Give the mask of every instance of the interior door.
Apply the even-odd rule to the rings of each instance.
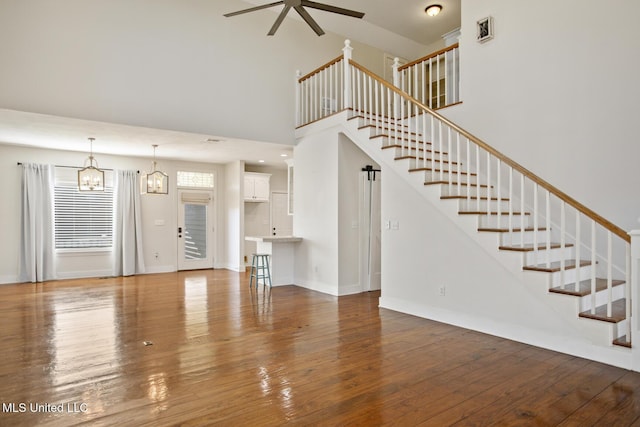
[[[213,240],[213,196],[211,191],[200,191],[178,190],[179,205],[178,210],[178,270],[187,270],[213,268],[213,249],[212,244]]]
[[[291,236],[293,233],[293,228],[292,215],[289,215],[288,210],[288,194],[281,192],[273,192],[271,199],[271,234],[275,236]]]

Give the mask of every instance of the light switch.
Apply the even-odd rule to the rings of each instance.
[[[384,223],[384,227],[386,230],[390,230],[391,226],[391,222],[388,220],[387,219]]]
[[[161,219],[157,219],[154,221],[154,225],[159,226],[164,226],[165,224],[165,220]]]
[[[394,220],[392,221],[391,222],[391,229],[394,230],[399,230],[399,222],[398,220]]]

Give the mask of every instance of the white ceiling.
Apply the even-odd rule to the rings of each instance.
[[[277,167],[285,167],[283,156],[292,157],[293,146],[236,139],[225,136],[207,135],[172,131],[60,117],[0,109],[0,141],[12,144],[77,151],[85,151],[87,147],[86,141],[89,136],[97,136],[93,147],[96,153],[149,157],[152,153],[152,144],[159,144],[157,158],[216,163],[224,163],[235,160],[243,160],[249,164],[262,164]],[[319,0],[328,4],[364,12],[365,16],[362,21],[318,10],[309,10],[313,17],[327,31],[384,48],[391,38],[397,46],[398,38],[403,42],[425,47],[439,40],[440,36],[460,26],[460,0],[439,0],[435,1],[411,0]],[[436,2],[444,7],[442,13],[435,18],[429,17],[424,13],[425,7]],[[237,0],[237,11],[255,5],[267,4],[271,0]],[[275,19],[282,7],[277,6],[271,9],[253,13],[271,13]],[[290,13],[288,19],[300,19],[296,13]],[[241,15],[230,19],[243,19]],[[265,26],[265,35],[270,29]]]

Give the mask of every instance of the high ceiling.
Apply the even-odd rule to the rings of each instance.
[[[207,135],[146,128],[18,112],[0,108],[0,141],[13,144],[81,151],[86,149],[85,139],[96,129],[101,129],[101,137],[94,148],[96,152],[148,157],[151,153],[151,144],[159,144],[162,148],[158,153],[158,158],[170,158],[188,161],[223,162],[239,159],[254,165],[263,160],[265,165],[284,167],[283,156],[292,156],[292,147],[288,145],[270,144],[254,141],[233,139],[226,136]],[[460,26],[460,0],[438,0],[444,9],[437,17],[428,17],[423,10],[433,2],[422,0],[316,0],[321,2],[364,12],[364,20],[359,20],[317,10],[310,11],[314,19],[327,31],[384,49],[385,43],[408,44],[426,49],[431,44],[440,40],[442,35]],[[281,6],[256,12],[266,17],[265,38],[270,25],[280,11]],[[236,0],[235,10],[266,4],[272,0]],[[301,19],[296,13],[290,13],[286,19]],[[242,25],[242,16],[231,18],[238,20],[238,25]],[[100,148],[103,143],[108,149]],[[288,25],[285,19],[283,26]],[[74,145],[68,141],[76,141]]]

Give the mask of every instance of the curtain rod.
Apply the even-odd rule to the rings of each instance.
[[[55,167],[63,168],[82,169],[82,167],[73,166],[57,165],[52,165]],[[102,168],[101,169],[101,170],[106,171],[114,171],[114,169]],[[21,162],[17,162],[18,167],[24,164]],[[139,174],[140,172],[139,170],[135,171]]]

